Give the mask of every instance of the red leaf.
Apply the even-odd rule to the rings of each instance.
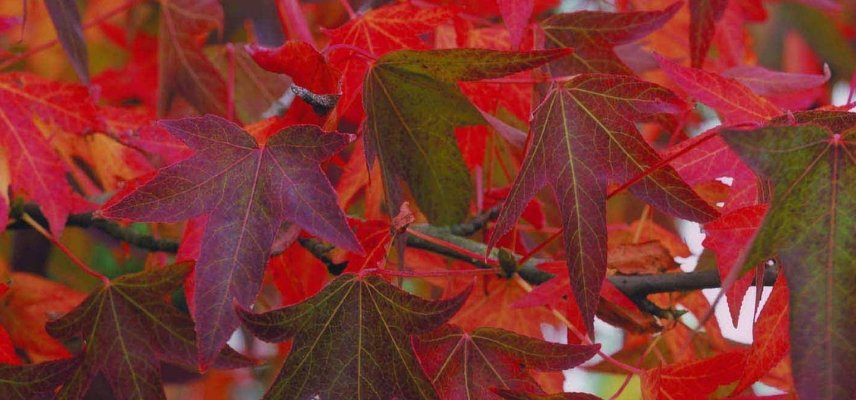
[[[496,0],[504,22],[510,34],[510,42],[512,49],[518,49],[524,33],[528,24],[534,8],[534,0]]]
[[[13,364],[17,365],[22,363],[15,352],[14,345],[9,335],[2,325],[0,325],[0,364]]]
[[[727,125],[746,123],[760,123],[782,114],[781,110],[767,100],[755,94],[748,88],[735,80],[723,77],[714,73],[692,68],[683,67],[658,55],[655,55],[661,67],[675,83],[693,97],[717,111],[723,119],[723,123]]]
[[[360,49],[372,56],[377,57],[394,50],[405,49],[424,49],[428,47],[420,40],[419,35],[429,32],[442,22],[451,18],[453,14],[449,8],[443,7],[421,9],[408,2],[398,2],[374,9],[339,27],[325,32],[330,38],[330,49],[337,48],[330,51],[330,63],[342,73],[342,95],[337,106],[338,115],[342,116],[351,112],[351,106],[360,107],[353,116],[355,121],[360,121],[362,114],[359,100],[363,82],[368,66],[367,61],[359,56],[350,46]]]
[[[498,388],[538,393],[544,393],[526,370],[558,371],[575,367],[594,356],[601,345],[570,345],[551,343],[496,328],[479,328],[469,334],[455,325],[443,325],[430,333],[415,337],[413,343],[423,369],[431,380],[440,397],[444,399],[500,399],[490,388]]]
[[[291,77],[295,84],[307,89],[316,94],[339,94],[339,73],[329,65],[322,55],[313,47],[305,42],[295,41],[290,41],[277,48],[268,48],[256,45],[247,45],[247,50],[255,62],[268,71],[285,74]]]
[[[614,75],[583,74],[552,90],[536,111],[532,126],[532,139],[520,172],[498,218],[495,232],[491,235],[489,246],[495,245],[499,238],[511,230],[529,199],[548,183],[557,199],[562,217],[565,247],[574,295],[590,333],[606,268],[607,229],[606,224],[606,190],[607,178],[622,182],[634,179],[660,162],[658,153],[646,143],[631,120],[664,113],[674,113],[685,107],[684,103],[665,88],[628,76]],[[685,184],[670,166],[653,171],[630,188],[631,192],[666,212],[685,219],[707,221],[718,214]]]
[[[767,204],[761,204],[736,210],[704,225],[704,230],[707,235],[703,243],[705,247],[710,249],[716,253],[717,265],[721,281],[725,282],[732,269],[742,267],[741,262],[761,223],[767,210]],[[739,319],[739,315],[746,292],[755,278],[754,274],[745,274],[732,284],[731,288],[725,293],[733,324],[736,328]],[[758,266],[763,273],[763,265]]]
[[[645,371],[641,376],[642,396],[643,400],[665,400],[705,398],[719,387],[737,380],[742,374],[742,366],[745,361],[746,351],[733,351],[698,361],[693,361],[669,365]]]
[[[66,174],[68,167],[61,161],[48,138],[43,135],[35,120],[50,123],[69,133],[82,133],[94,130],[99,126],[94,105],[85,87],[51,82],[30,74],[13,73],[0,75],[0,141],[0,146],[5,152],[9,166],[1,166],[0,170],[9,169],[11,182],[5,182],[0,176],[0,184],[10,184],[13,193],[39,205],[46,218],[55,237],[61,236],[68,214],[73,210],[74,202]],[[0,196],[0,210],[7,207],[5,196]],[[0,186],[0,193],[6,193],[8,189]]]
[[[238,324],[232,305],[233,298],[246,307],[251,304],[259,289],[264,268],[276,233],[283,221],[288,220],[336,245],[352,251],[362,250],[348,227],[343,213],[336,204],[336,195],[318,164],[350,142],[350,135],[323,132],[316,126],[292,126],[278,133],[261,146],[243,129],[221,118],[210,116],[163,121],[159,124],[196,151],[190,158],[163,169],[151,180],[124,197],[116,196],[99,211],[105,217],[157,222],[177,222],[205,214],[208,218],[195,274],[194,302],[197,306],[194,315],[200,337],[200,360],[204,365],[215,357]]]
[[[682,4],[678,1],[665,9],[658,11],[630,12],[622,13],[586,11],[555,15],[541,22],[547,39],[546,48],[559,48],[566,47],[575,49],[574,56],[551,63],[550,70],[555,75],[570,75],[589,72],[633,75],[632,71],[620,60],[613,50],[614,46],[633,42],[653,32],[669,20],[680,8]]]
[[[690,0],[689,5],[691,18],[689,33],[691,56],[691,64],[693,68],[702,68],[705,59],[712,39],[716,30],[715,24],[723,15],[728,4],[728,0]]]
[[[783,273],[779,273],[770,295],[753,328],[753,342],[746,360],[745,370],[738,383],[731,393],[735,394],[742,392],[772,369],[787,355],[790,348],[789,327],[789,290]]]

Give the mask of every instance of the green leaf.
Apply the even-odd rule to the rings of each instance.
[[[411,344],[411,335],[427,332],[441,325],[459,310],[469,294],[469,289],[451,299],[436,301],[428,301],[409,294],[374,276],[363,278],[353,274],[344,274],[333,281],[315,296],[301,303],[261,314],[255,314],[239,309],[239,315],[253,334],[266,341],[279,342],[294,338],[291,352],[272,386],[265,395],[264,399],[307,399],[317,395],[322,399],[356,398],[363,399],[437,399],[436,393],[421,369]]]
[[[377,156],[382,170],[387,201],[390,210],[397,210],[404,199],[397,180],[403,179],[408,185],[420,209],[434,224],[451,224],[459,222],[466,217],[473,190],[469,174],[453,133],[455,127],[481,124],[485,123],[483,117],[458,88],[456,82],[496,78],[536,67],[570,53],[567,49],[527,52],[508,52],[474,49],[453,49],[448,50],[414,51],[408,50],[389,53],[379,59],[367,74],[364,85],[363,100],[367,116],[363,130],[366,143],[367,160],[372,163]]]
[[[729,130],[721,133],[722,137],[749,166],[772,182],[773,194],[770,208],[742,263],[743,272],[773,257],[780,259],[790,289],[791,323],[791,356],[796,387],[801,399],[850,399],[856,396],[856,380],[851,379],[856,368],[856,274],[856,235],[856,161],[852,139],[856,128],[856,114],[841,112],[807,112],[794,115],[795,124],[782,119],[773,121],[770,126],[752,130]]]
[[[82,399],[94,378],[99,374],[105,377],[117,399],[165,399],[160,377],[160,361],[174,363],[191,370],[197,370],[195,334],[191,318],[164,301],[164,297],[180,287],[192,267],[185,263],[151,271],[125,275],[94,291],[76,308],[61,318],[46,325],[48,332],[57,339],[66,340],[82,335],[85,346],[80,365],[65,383],[58,395],[59,399]],[[214,365],[223,368],[247,366],[252,363],[227,347]]]

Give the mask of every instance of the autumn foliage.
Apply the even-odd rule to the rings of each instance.
[[[829,0],[406,1],[192,0],[48,0],[0,3],[0,399],[584,399],[853,399],[856,394],[856,152],[852,75],[856,69],[856,8]],[[739,325],[753,336],[749,344],[727,338],[722,328]],[[687,242],[704,232],[702,253]]]

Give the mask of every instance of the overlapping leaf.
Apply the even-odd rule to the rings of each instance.
[[[178,222],[202,215],[208,216],[194,278],[193,313],[199,335],[201,363],[206,364],[215,356],[239,323],[232,306],[233,298],[246,307],[252,303],[260,287],[263,273],[277,230],[284,221],[290,221],[342,248],[359,252],[360,247],[336,202],[336,195],[318,164],[350,142],[350,135],[323,132],[317,127],[305,125],[286,128],[260,144],[242,128],[221,118],[210,116],[165,121],[159,124],[196,151],[190,158],[160,170],[155,177],[132,192],[116,196],[100,212],[105,217],[157,222]]]
[[[529,375],[528,369],[556,371],[573,368],[597,354],[600,345],[568,345],[551,343],[496,328],[480,328],[468,334],[455,325],[445,325],[437,329],[414,339],[414,347],[419,357],[421,364],[442,399],[496,399],[501,398],[490,390],[496,388],[534,393],[543,393],[541,389]]]
[[[428,378],[424,375],[410,341],[411,335],[428,332],[444,323],[464,304],[469,290],[447,300],[429,301],[413,296],[376,277],[362,277],[344,273],[315,296],[301,303],[261,314],[239,311],[241,318],[253,334],[266,341],[279,342],[293,338],[293,348],[272,386],[265,395],[264,399],[304,399],[318,396],[325,399],[344,398],[379,399],[436,399],[437,395]]]
[[[733,79],[726,78],[714,73],[698,69],[684,67],[657,55],[658,61],[662,69],[668,74],[671,79],[691,96],[717,111],[726,125],[746,123],[760,123],[782,114],[781,110],[771,102],[753,93],[750,89]]]
[[[202,113],[214,113],[220,115],[227,115],[228,101],[225,81],[214,66],[203,54],[202,47],[209,32],[222,25],[223,13],[221,5],[215,0],[159,0],[161,16],[159,42],[159,55],[158,64],[159,68],[158,109],[161,115],[167,113],[176,95],[182,96]]]
[[[330,38],[331,49],[338,44],[338,49],[330,52],[330,63],[342,73],[342,97],[338,103],[337,112],[340,116],[351,113],[358,122],[363,111],[355,108],[361,105],[359,99],[366,72],[369,66],[350,46],[364,51],[371,56],[379,57],[391,51],[403,49],[423,49],[428,48],[419,36],[431,31],[439,24],[451,18],[454,14],[449,7],[420,8],[407,1],[403,1],[376,8],[337,28],[325,32]]]
[[[660,162],[660,156],[641,137],[633,121],[657,114],[678,112],[686,105],[665,88],[628,76],[591,74],[579,76],[553,89],[535,113],[531,130],[533,136],[523,165],[498,219],[496,229],[490,240],[491,245],[512,228],[522,212],[525,205],[543,186],[549,185],[556,196],[562,216],[565,247],[574,294],[590,332],[602,282],[606,272],[606,186],[608,178],[622,182],[641,176]],[[663,211],[681,218],[698,221],[708,221],[718,214],[685,184],[671,167],[663,167],[651,172],[630,188],[631,192]]]
[[[403,200],[398,179],[406,181],[420,209],[433,223],[450,224],[459,222],[466,216],[472,192],[469,174],[453,134],[453,127],[484,123],[483,118],[476,108],[467,100],[456,85],[456,81],[473,81],[499,77],[535,67],[568,54],[566,49],[534,52],[507,52],[473,49],[452,49],[429,51],[400,51],[388,54],[377,61],[367,75],[364,86],[363,101],[367,117],[363,128],[366,142],[366,157],[370,164],[377,157],[382,170],[389,209],[397,210]]]
[[[547,48],[574,48],[574,54],[570,57],[550,64],[551,72],[555,75],[570,75],[590,72],[595,73],[632,74],[631,70],[620,60],[613,50],[614,46],[635,41],[647,35],[657,29],[670,19],[681,7],[681,3],[676,3],[660,11],[629,12],[623,13],[584,11],[556,15],[543,21],[541,25],[545,35]]]
[[[720,386],[733,382],[741,376],[742,368],[746,355],[746,351],[732,351],[706,359],[669,365],[645,371],[641,376],[642,394],[642,400],[662,400],[685,399],[706,398]]]
[[[54,393],[57,387],[64,383],[80,364],[80,358],[70,358],[61,360],[34,364],[22,365],[0,364],[0,391],[4,399],[15,400],[31,400],[50,399],[54,398]]]
[[[856,319],[852,318],[856,305],[856,265],[853,258],[856,199],[852,183],[856,177],[856,161],[852,139],[856,126],[856,114],[840,112],[808,112],[794,115],[796,126],[784,120],[775,121],[771,126],[749,131],[724,131],[722,136],[744,161],[761,175],[769,178],[773,186],[772,202],[763,223],[742,263],[744,272],[774,256],[780,260],[790,288],[791,326],[791,353],[796,387],[800,396],[806,398],[852,398],[856,393],[856,381],[849,378],[856,367]]]
[[[5,227],[9,204],[8,192],[10,188],[14,195],[36,203],[40,206],[54,235],[59,237],[63,231],[68,214],[72,211],[76,203],[66,176],[68,169],[55,152],[50,142],[39,129],[39,123],[49,123],[70,133],[82,133],[94,130],[99,126],[94,105],[86,89],[81,86],[51,82],[30,74],[13,73],[0,75],[0,161],[6,160],[0,169],[9,174],[7,178],[0,174],[0,226]]]
[[[191,319],[164,301],[163,297],[178,289],[191,269],[190,264],[178,264],[162,269],[125,275],[96,290],[74,310],[57,320],[48,323],[47,330],[56,338],[66,340],[81,336],[85,345],[80,364],[64,384],[58,395],[58,399],[78,399],[83,398],[94,378],[100,374],[107,380],[117,399],[165,399],[160,377],[160,361],[174,363],[196,371],[196,343]],[[221,354],[216,365],[224,368],[246,366],[250,362],[227,348]]]

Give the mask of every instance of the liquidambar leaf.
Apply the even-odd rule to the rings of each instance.
[[[90,83],[88,53],[81,24],[81,17],[77,7],[77,2],[73,0],[45,0],[44,3],[55,29],[59,40],[81,82],[87,85]]]
[[[469,289],[450,299],[437,301],[428,301],[409,294],[389,284],[381,278],[371,276],[364,278],[351,274],[343,274],[316,295],[302,303],[261,314],[239,310],[240,317],[253,334],[266,341],[279,342],[294,338],[292,350],[272,386],[265,395],[264,399],[307,399],[316,396],[322,399],[357,398],[362,399],[434,399],[438,398],[430,382],[421,369],[411,344],[411,335],[427,332],[441,325],[459,310],[469,293]]]
[[[196,151],[190,158],[160,170],[158,175],[131,193],[116,196],[99,212],[102,216],[152,222],[177,222],[203,215],[208,215],[194,277],[193,313],[199,336],[201,361],[203,365],[215,357],[239,323],[232,306],[233,298],[246,308],[253,302],[261,284],[263,272],[278,228],[287,220],[340,247],[357,252],[361,249],[336,202],[336,195],[319,164],[350,142],[351,135],[322,132],[317,126],[291,126],[277,133],[261,145],[240,127],[221,118],[210,116],[163,121],[159,124]]]
[[[0,392],[5,400],[17,400],[51,399],[57,387],[67,380],[80,363],[80,358],[70,358],[56,361],[52,361],[35,364],[23,365],[0,364]]]
[[[791,323],[790,327],[791,355],[795,385],[801,398],[851,399],[856,395],[856,380],[851,379],[856,368],[856,274],[854,255],[856,223],[856,167],[854,135],[856,131],[856,114],[841,112],[808,112],[794,115],[797,125],[791,125],[785,120],[775,121],[775,125],[748,131],[733,130],[721,132],[722,137],[749,166],[772,182],[773,196],[769,210],[742,263],[744,272],[774,256],[780,260],[790,288]]]
[[[481,113],[470,103],[457,86],[457,81],[473,81],[499,77],[536,67],[570,53],[567,49],[530,52],[509,52],[475,49],[452,49],[427,51],[399,51],[387,54],[376,62],[365,78],[363,100],[367,116],[364,127],[367,160],[370,164],[377,156],[383,173],[387,202],[390,210],[398,210],[403,199],[397,182],[401,177],[408,185],[419,207],[434,224],[449,224],[460,222],[466,215],[472,193],[470,177],[453,133],[455,127],[485,123]]]
[[[554,88],[536,111],[532,125],[532,139],[519,174],[503,207],[489,245],[493,245],[514,226],[528,201],[546,184],[552,188],[560,208],[569,273],[574,294],[590,333],[607,264],[606,189],[607,179],[622,182],[637,178],[662,161],[659,156],[641,136],[633,121],[661,113],[673,113],[684,109],[685,104],[667,89],[630,76],[616,75],[584,74]],[[686,184],[670,166],[664,166],[650,173],[630,188],[632,193],[661,210],[677,217],[697,221],[709,221],[718,214]]]
[[[58,396],[59,399],[82,399],[94,378],[100,374],[105,377],[117,399],[165,399],[160,376],[160,361],[175,363],[191,370],[197,370],[195,336],[191,319],[164,301],[164,297],[180,287],[192,267],[188,264],[177,264],[163,269],[125,275],[96,290],[75,309],[61,318],[47,324],[47,331],[57,339],[66,340],[79,336],[83,336],[85,348],[80,365],[65,382]],[[216,365],[223,367],[237,367],[250,365],[248,361],[230,349],[225,349]]]
[[[442,399],[501,399],[491,389],[496,388],[534,393],[543,393],[541,388],[529,374],[528,369],[547,371],[559,371],[577,366],[595,355],[601,345],[571,345],[552,343],[496,328],[479,328],[471,333],[466,333],[458,326],[446,325],[414,339],[414,345],[423,367]]]
[[[617,13],[611,12],[583,11],[555,15],[543,21],[542,26],[546,39],[546,48],[573,48],[576,52],[570,57],[550,64],[551,72],[555,75],[571,75],[581,73],[603,73],[632,75],[633,73],[618,57],[613,50],[614,46],[633,42],[653,32],[669,20],[681,7],[681,3],[677,2],[662,10],[652,11]]]

